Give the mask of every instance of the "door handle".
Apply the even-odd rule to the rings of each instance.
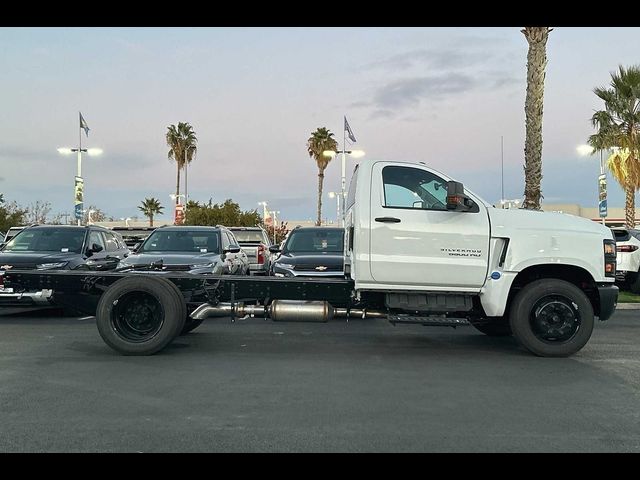
[[[392,217],[377,217],[379,218],[375,218],[376,223],[377,222],[386,223],[399,223],[402,221],[398,218]]]

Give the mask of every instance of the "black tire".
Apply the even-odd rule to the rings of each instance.
[[[471,321],[471,324],[478,330],[488,336],[495,337],[503,337],[513,335],[509,321],[507,317],[492,317],[490,318],[482,318]]]
[[[107,345],[124,355],[151,355],[161,350],[174,340],[183,329],[187,311],[183,296],[172,282],[158,277],[136,275],[123,278],[114,283],[101,297],[97,307],[96,318],[99,333]]]
[[[628,287],[631,292],[635,294],[640,294],[640,272],[629,274],[628,273],[629,278],[628,283]]]
[[[198,327],[203,323],[204,319],[194,319],[190,317],[187,317],[185,321],[184,326],[181,331],[180,335],[185,335],[192,331]]]
[[[590,339],[594,325],[594,314],[592,305],[584,292],[571,283],[556,279],[541,279],[528,284],[515,296],[509,312],[510,324],[514,337],[527,349],[536,355],[546,357],[567,357],[579,351]]]

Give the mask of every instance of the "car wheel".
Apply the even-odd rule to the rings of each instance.
[[[182,331],[187,313],[184,297],[172,282],[158,277],[144,276],[132,276],[119,279],[103,294],[98,303],[96,314],[96,321],[99,333],[107,345],[125,355],[151,355],[165,348]]]
[[[509,313],[510,324],[514,337],[527,349],[536,355],[547,357],[564,357],[572,355],[584,347],[590,338],[594,327],[594,314],[592,304],[582,290],[568,282],[556,279],[541,279],[526,285],[514,298]]]

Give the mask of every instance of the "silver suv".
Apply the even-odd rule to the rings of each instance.
[[[260,227],[227,227],[233,233],[242,249],[246,254],[249,261],[251,274],[258,275],[267,275],[269,271],[271,256],[269,249],[271,242],[266,232]]]

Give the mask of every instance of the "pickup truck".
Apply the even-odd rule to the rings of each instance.
[[[271,254],[269,250],[271,243],[266,232],[260,227],[227,227],[234,235],[240,246],[247,256],[249,261],[250,274],[265,275],[269,272]]]
[[[345,236],[345,279],[323,279],[195,275],[179,272],[159,272],[155,275],[128,275],[118,272],[46,272],[37,274],[12,269],[6,273],[5,284],[16,291],[31,291],[46,288],[58,302],[70,302],[95,316],[100,336],[110,347],[124,355],[149,355],[161,351],[183,331],[187,319],[265,317],[277,322],[295,321],[324,322],[337,318],[385,318],[394,325],[408,323],[429,326],[472,326],[488,335],[512,335],[523,347],[538,356],[561,357],[576,353],[590,340],[596,317],[601,321],[610,318],[616,308],[618,289],[614,284],[616,268],[616,245],[611,231],[598,223],[565,214],[495,208],[458,182],[420,163],[365,160],[354,171],[346,201]]]

